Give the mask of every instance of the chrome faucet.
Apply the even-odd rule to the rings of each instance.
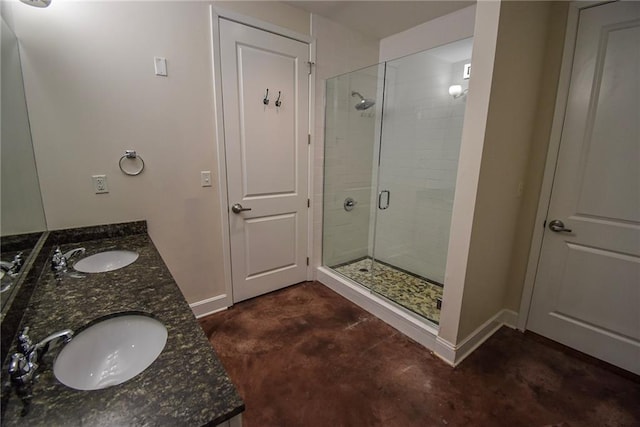
[[[23,403],[22,416],[28,413],[32,396],[32,388],[42,358],[49,348],[50,343],[60,339],[65,343],[70,342],[73,336],[73,331],[69,329],[63,330],[50,335],[34,345],[28,335],[29,328],[25,327],[20,333],[18,337],[18,351],[12,355],[8,370],[9,376],[16,393]]]
[[[51,267],[54,272],[66,271],[67,265],[67,261],[59,247],[57,247],[54,252],[51,263]]]
[[[51,262],[51,267],[52,271],[54,271],[56,279],[60,283],[62,280],[63,274],[67,272],[68,262],[70,259],[77,255],[84,254],[85,252],[85,248],[77,248],[69,251],[63,254],[59,246],[54,251]]]
[[[36,344],[29,347],[29,354],[36,352],[39,354],[38,359],[45,353],[48,348],[48,346],[52,341],[60,339],[66,344],[66,343],[70,342],[73,336],[73,331],[69,329],[65,329],[54,333],[48,336]],[[28,345],[30,345],[30,341],[28,336],[25,334],[29,331],[27,326],[22,332],[18,338],[20,342],[24,342]],[[39,353],[43,350],[41,349],[46,349],[41,353]]]
[[[68,261],[77,255],[81,255],[85,253],[85,251],[86,251],[84,247],[79,247],[81,248],[76,248],[69,251],[64,254],[64,258]]]

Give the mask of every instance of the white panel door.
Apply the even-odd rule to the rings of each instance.
[[[542,249],[527,328],[562,343],[640,375],[640,2],[617,2],[581,10],[568,101]],[[561,221],[565,228],[551,225],[553,220]]]
[[[221,18],[220,29],[224,126],[227,169],[233,296],[234,303],[306,280],[308,213],[308,171],[309,87],[308,68],[309,48],[307,44],[230,21]]]

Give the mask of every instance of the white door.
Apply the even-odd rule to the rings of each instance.
[[[535,332],[640,375],[640,2],[618,2],[581,10],[568,101],[553,187],[527,328]],[[555,224],[556,232],[550,229],[552,220],[562,221],[566,230]]]
[[[233,22],[220,19],[221,59],[224,125],[227,169],[233,296],[234,303],[307,280],[308,193],[309,76],[308,71],[309,45],[301,42]],[[233,205],[246,210],[233,211]]]

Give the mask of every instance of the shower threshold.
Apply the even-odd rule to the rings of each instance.
[[[434,323],[439,325],[440,315],[439,302],[442,298],[443,289],[442,285],[389,264],[376,260],[374,264],[372,257],[366,257],[329,267],[338,273],[358,283],[410,311]]]
[[[438,337],[440,327],[426,318],[411,311],[349,278],[327,266],[319,266],[316,271],[316,279],[325,286],[354,303],[431,351],[451,365],[453,357],[449,346]]]

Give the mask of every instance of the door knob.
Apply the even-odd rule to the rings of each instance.
[[[241,204],[237,203],[231,207],[232,212],[238,214],[244,211],[249,211],[252,209],[250,208],[243,208]]]
[[[557,220],[552,220],[549,224],[549,229],[555,232],[572,232],[572,230],[567,228],[565,228],[564,223],[560,220],[555,219]]]

